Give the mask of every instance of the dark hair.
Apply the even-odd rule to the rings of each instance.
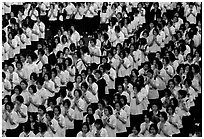
[[[39,105],[38,108],[39,109],[43,110],[44,114],[46,113],[46,107],[43,105]]]
[[[123,99],[124,101],[124,105],[128,104],[127,103],[127,99],[125,95],[121,95],[120,99]]]
[[[84,81],[81,85],[81,88],[83,86],[87,91],[88,88],[88,84],[85,82]]]
[[[149,128],[149,132],[153,126],[154,130],[155,128],[156,133],[158,133],[158,128],[156,124],[154,123],[152,123]]]
[[[160,111],[160,115],[165,119],[163,120],[167,121],[168,117],[166,112],[162,111],[161,113]]]
[[[88,114],[86,117],[86,121],[87,123],[87,119],[88,117],[90,122],[89,123],[91,126],[95,121],[93,114]]]
[[[92,74],[88,76],[87,79],[91,78],[93,83],[94,82],[97,80],[95,78]],[[88,81],[89,81],[89,80],[88,79]]]
[[[88,133],[90,130],[90,128],[88,123],[87,122],[83,122],[85,123],[82,123],[82,129],[84,125],[87,127]]]
[[[122,91],[124,91],[124,87],[123,84],[118,84],[117,87],[117,92],[118,90],[118,86],[122,86]]]
[[[25,80],[23,80],[19,83],[23,83],[27,86],[26,87],[28,86],[28,82]]]
[[[32,92],[35,93],[37,92],[36,86],[34,85],[30,85],[29,88],[30,88],[34,91]]]
[[[166,88],[165,90],[164,88],[164,95],[166,92],[169,98],[171,95],[171,91],[170,90]]]
[[[101,119],[96,119],[95,122],[95,124],[99,124],[101,129],[103,127],[103,123]]]
[[[44,84],[44,80],[42,78],[38,78],[40,79],[37,79],[36,84],[38,84],[42,86]]]
[[[178,83],[178,85],[181,81],[181,77],[179,75],[175,75],[173,78],[174,80],[175,78]]]
[[[168,105],[166,109],[167,113],[168,111],[169,110],[167,109],[172,108],[173,113],[172,111],[173,114],[175,111],[175,107],[172,105]]]
[[[30,81],[31,79],[32,77],[36,82],[37,78],[38,78],[37,73],[34,72],[30,74]]]
[[[14,88],[14,90],[17,89],[19,90],[19,94],[21,94],[22,90],[21,86],[20,85],[16,85]]]
[[[173,101],[175,109],[178,105],[178,100],[175,98],[171,98],[170,101]]]
[[[2,101],[4,104],[4,100],[7,98],[9,103],[10,101],[11,103],[11,96],[10,95],[6,95],[6,97],[5,95]]]
[[[79,94],[79,97],[83,96],[82,95],[82,91],[79,89],[75,89],[74,91],[74,95],[76,90]]]
[[[58,109],[60,115],[61,113],[61,109],[59,105],[55,105],[54,108],[55,110],[55,108]]]
[[[8,104],[11,108],[12,111],[14,107],[14,104],[11,102],[7,102],[5,105],[5,110]]]
[[[47,72],[44,74],[44,78],[46,74],[48,76],[48,80],[52,79],[51,78],[51,74]]]
[[[63,107],[66,103],[67,104],[69,108],[71,104],[71,103],[69,99],[67,99],[63,101]]]
[[[67,84],[66,88],[68,88],[66,89],[70,91],[73,90],[74,86],[72,82],[69,81]]]
[[[179,94],[183,97],[181,98],[185,98],[187,94],[187,91],[183,90],[179,90],[178,93]]]
[[[112,110],[111,106],[107,105],[109,106],[105,106],[105,110],[106,108],[108,110],[110,115],[114,114],[113,113],[113,108]]]
[[[41,122],[41,124],[40,122],[38,126],[42,129],[41,130],[42,134],[43,133],[47,131],[47,125],[45,123]]]
[[[31,131],[31,126],[29,122],[27,122],[23,124],[24,130],[27,134],[28,133]]]
[[[67,94],[66,89],[67,88],[60,88],[59,92],[60,96],[63,96],[61,97],[65,98]]]
[[[21,104],[25,101],[24,100],[23,96],[19,95],[17,97],[16,95],[16,100],[20,102]]]
[[[121,109],[123,106],[121,102],[120,101],[116,101],[115,104],[116,106],[117,102],[120,106]]]
[[[54,117],[54,112],[52,111],[47,111],[46,113],[52,120]]]
[[[105,102],[103,100],[99,100],[98,105],[100,103],[104,108],[105,106]]]

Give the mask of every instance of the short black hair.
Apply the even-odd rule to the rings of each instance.
[[[25,101],[24,100],[23,96],[19,95],[17,97],[16,95],[16,100],[20,102],[21,104]]]
[[[82,95],[82,91],[79,89],[75,89],[74,91],[74,95],[76,91],[79,93],[79,97],[83,96]]]
[[[54,108],[55,110],[55,108],[58,109],[60,115],[61,113],[61,109],[59,105],[55,105]]]
[[[110,115],[114,114],[113,113],[113,108],[112,110],[111,106],[107,105],[109,106],[105,106],[105,110],[106,108],[108,110]]]
[[[29,88],[30,88],[34,91],[32,92],[35,93],[37,92],[37,89],[35,85],[30,85]]]
[[[20,85],[16,85],[14,88],[14,90],[17,89],[19,90],[19,94],[21,94],[22,90],[21,86]]]
[[[45,123],[41,122],[41,124],[40,122],[38,126],[42,129],[41,130],[42,134],[43,133],[47,131],[47,125]]]
[[[96,119],[95,124],[99,124],[101,129],[103,127],[103,123],[101,119]]]
[[[69,99],[65,99],[63,102],[63,107],[66,103],[67,104],[69,108],[71,104],[71,103]]]
[[[54,112],[53,111],[49,111],[45,113],[52,119],[54,118]]]
[[[39,109],[43,110],[44,113],[46,113],[46,107],[43,105],[39,105],[38,108]]]
[[[160,115],[165,119],[163,120],[167,121],[168,117],[166,112],[162,111],[161,113],[160,111]]]

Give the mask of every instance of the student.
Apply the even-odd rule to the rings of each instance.
[[[76,137],[92,137],[92,135],[90,131],[88,123],[84,122],[82,125],[82,131],[78,132]]]
[[[108,134],[106,129],[104,128],[103,127],[103,123],[101,119],[97,119],[95,122],[95,127],[96,127],[94,131],[91,133],[93,133],[93,137],[108,137]]]
[[[117,102],[116,101],[115,106],[114,114],[117,120],[116,129],[116,136],[119,137],[125,137],[127,133],[126,125],[127,121],[127,114],[122,108],[122,104],[121,102]]]
[[[5,105],[5,117],[4,121],[5,120],[7,124],[7,129],[5,135],[8,137],[15,137],[19,136],[19,132],[17,127],[19,126],[18,120],[18,116],[15,110],[14,111],[14,106],[12,102],[7,102]]]
[[[158,129],[158,134],[160,134],[160,136],[167,137],[173,136],[172,135],[172,129],[170,124],[167,120],[168,116],[167,118],[167,113],[165,112],[161,112],[160,115],[160,121],[157,125],[159,130]]]
[[[28,90],[30,94],[28,106],[28,112],[33,114],[36,115],[37,115],[38,111],[38,107],[40,104],[40,98],[36,92],[37,92],[36,86],[34,85],[30,85],[32,86],[29,86]]]
[[[106,106],[104,109],[104,114],[102,118],[103,122],[104,125],[106,130],[107,130],[108,136],[109,137],[116,137],[116,123],[117,125],[116,121],[117,122],[116,118],[113,114],[113,108],[110,106]]]
[[[61,109],[59,105],[56,105],[54,108],[54,117],[57,121],[58,123],[58,127],[59,127],[56,132],[56,136],[59,137],[65,137],[65,127],[64,129],[65,125],[65,119],[63,115],[61,113]]]
[[[166,107],[167,110],[166,110],[168,114],[168,122],[171,124],[172,136],[179,136],[180,132],[180,130],[182,127],[182,122],[179,116],[175,113],[175,109],[174,106],[170,105]]]
[[[123,106],[122,109],[126,112],[127,116],[127,121],[126,126],[127,132],[129,135],[131,131],[130,130],[130,107],[127,103],[127,99],[126,96],[122,95],[121,94],[120,101],[121,102]]]
[[[37,88],[37,92],[36,93],[40,98],[41,102],[39,103],[42,105],[48,105],[46,104],[48,99],[48,94],[47,90],[43,87],[44,82],[41,78],[36,81]]]
[[[50,134],[51,137],[55,137],[59,134],[57,132],[60,127],[59,128],[58,122],[54,117],[54,112],[52,111],[47,111],[46,116],[47,120],[47,124],[46,122],[48,128],[49,129],[47,129],[49,134]]]
[[[11,97],[11,102],[15,104],[16,102],[16,97],[20,95],[22,91],[22,89],[20,85],[18,85],[14,87],[14,93]]]
[[[129,137],[141,137],[139,135],[139,131],[136,126],[133,126],[132,129],[132,133],[127,136]]]
[[[38,113],[37,117],[38,123],[46,123],[47,119],[46,118],[46,109],[44,105],[40,105],[38,108]]]
[[[75,136],[79,131],[83,121],[83,114],[84,106],[84,102],[81,97],[82,95],[82,94],[81,90],[77,89],[75,89],[74,94],[74,98],[75,96],[74,101],[72,107],[73,110],[74,108],[74,122]]]
[[[64,117],[65,123],[65,136],[68,137],[74,137],[74,114],[75,114],[73,109],[69,106],[71,106],[71,103],[69,99],[65,99],[63,102],[63,107],[61,108],[62,110],[61,112]]]
[[[27,123],[25,123],[23,127],[23,131],[24,132],[20,133],[19,137],[35,137],[35,135],[31,130],[31,128],[29,124]]]
[[[150,125],[153,124],[150,120],[151,119],[151,115],[148,113],[144,113],[144,121],[145,122],[141,123],[140,128],[139,136],[144,136],[144,137],[148,135],[149,133]]]
[[[152,125],[151,123],[149,130],[149,135],[148,133],[147,137],[161,137],[158,133],[158,129],[157,125],[153,123]]]
[[[39,127],[39,133],[36,134],[36,137],[51,137],[51,136],[47,130],[47,125],[44,123],[40,123],[38,129]]]
[[[18,96],[16,96],[16,103],[14,107],[14,109],[18,115],[18,122],[19,124],[18,129],[21,134],[23,128],[22,128],[24,124],[28,121],[28,117],[27,106],[23,104],[24,100],[22,96],[20,95]]]

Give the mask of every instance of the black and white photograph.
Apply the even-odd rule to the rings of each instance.
[[[80,2],[64,1],[52,2],[48,0],[35,2],[19,2],[14,0],[9,2],[1,2],[2,24],[2,86],[2,114],[1,119],[2,137],[202,137],[202,36],[202,2],[177,2],[159,1],[145,2],[141,1],[121,2],[106,1]]]

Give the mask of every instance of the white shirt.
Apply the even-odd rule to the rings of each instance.
[[[21,104],[20,109],[20,111],[27,117],[23,118],[19,112],[17,112],[18,118],[18,122],[21,123],[26,123],[28,119],[27,106],[23,104]],[[16,104],[14,109],[16,110],[17,105]]]
[[[51,92],[47,89],[46,89],[48,93],[48,97],[52,97],[56,94],[54,94],[55,89],[54,82],[50,80],[49,81],[45,81],[43,86],[45,87],[45,85],[48,85],[46,86],[52,90],[50,91],[54,91],[52,92]]]
[[[75,105],[74,113],[75,111],[74,119],[77,120],[83,120],[83,114],[84,106],[84,102],[80,97],[78,100],[78,104],[79,108],[83,111],[79,111],[79,110]]]
[[[40,105],[40,102],[41,100],[39,95],[35,93],[35,94],[32,95],[32,93],[30,97],[32,99],[35,104]],[[30,105],[28,107],[28,112],[38,112],[38,107],[34,106],[31,102]]]
[[[55,133],[56,137],[65,137],[65,127],[64,129],[65,123],[65,119],[63,115],[61,114],[57,117],[59,118],[59,122],[57,119],[58,125],[58,129],[57,127],[56,134]],[[59,123],[62,123],[60,124],[64,127],[63,128],[59,126]],[[57,116],[53,117],[56,118],[56,117]]]
[[[20,49],[26,49],[26,42],[27,38],[25,34],[23,32],[20,36]]]
[[[118,118],[117,120],[116,129],[116,133],[122,133],[127,131],[126,126],[126,124],[122,123]],[[127,113],[123,110],[121,109],[119,113],[119,117],[120,117],[125,121],[127,122]],[[118,111],[114,110],[114,114],[116,117],[116,112]]]
[[[39,26],[39,38],[40,38],[44,39],[45,37],[45,24],[42,22],[36,24]]]
[[[65,109],[66,108],[62,107],[61,112],[64,116],[65,120],[65,129],[74,129],[74,121],[70,121],[70,120],[66,114],[65,116]],[[73,109],[71,108],[68,109],[68,114],[70,115],[73,120],[74,118],[74,114],[75,114]]]
[[[76,137],[83,137],[83,134],[81,130],[79,133],[78,132]],[[92,133],[91,132],[87,132],[89,133],[86,133],[86,137],[92,137]]]
[[[24,132],[23,132],[18,136],[21,137],[35,137],[35,133],[34,135],[33,131],[31,131],[27,134]]]
[[[36,21],[37,19],[36,17],[38,17],[38,11],[36,9],[34,11],[33,14],[32,14],[32,10],[29,12],[29,16],[31,16],[31,20]],[[32,14],[32,15],[31,14]]]
[[[94,53],[94,56],[91,56],[91,63],[93,63],[100,64],[100,60],[101,52],[100,48],[96,46],[95,47],[89,46],[89,49],[90,53]],[[95,56],[95,54],[97,55],[99,56]]]
[[[48,13],[49,21],[56,21],[57,19],[57,13],[58,13],[57,9],[53,9],[53,13],[51,12],[51,8]],[[50,17],[49,18],[49,16],[50,16]]]
[[[9,53],[10,49],[11,49],[9,44],[7,43],[9,42],[5,42],[3,45],[3,53],[4,51],[2,59],[3,58],[4,60],[8,60],[9,58]]]
[[[178,129],[182,128],[182,121],[180,117],[176,114],[174,113],[171,117],[173,123],[176,124],[177,127],[175,127],[175,126],[171,124],[171,126],[172,134],[179,134],[180,132],[180,130]],[[167,121],[169,122],[170,118],[170,116],[169,116]]]
[[[124,61],[124,65],[123,64],[122,63],[118,71],[118,76],[121,77],[129,76],[129,72],[128,67],[129,69],[130,68],[130,64],[131,64],[128,58],[126,57],[123,59]],[[127,67],[127,70],[124,66],[125,65]]]
[[[39,41],[39,33],[40,33],[39,26],[37,25],[37,23],[35,23],[32,30],[32,36],[31,36],[31,41]],[[33,31],[35,31],[33,32]],[[34,32],[36,32],[34,33]],[[37,33],[37,34],[36,34]]]
[[[23,68],[23,69],[25,73],[24,75],[26,75],[25,79],[30,80],[30,76],[32,72],[33,74],[33,72],[37,73],[38,71],[37,65],[34,63],[31,64],[27,63],[26,63],[24,67]]]
[[[80,39],[80,34],[76,31],[74,31],[71,36],[71,40],[76,46],[79,41]]]
[[[29,90],[25,90],[21,92],[23,93],[19,94],[24,98],[24,104],[28,104],[29,100],[29,97],[32,95],[27,91]]]
[[[25,31],[27,33],[25,33],[27,38],[26,41],[26,45],[31,45],[31,42],[32,32],[31,28],[27,27]]]
[[[54,129],[55,133],[55,135],[49,127],[48,126],[48,130],[47,130],[51,137],[58,137],[57,129],[58,130],[60,128],[58,123],[56,119],[53,118],[51,121],[51,125]]]
[[[108,134],[106,129],[104,128],[103,128],[98,132],[100,133],[100,137],[108,137]],[[95,137],[95,135],[97,132],[95,127],[92,133],[94,134],[91,136]]]
[[[10,116],[14,124],[12,125],[9,120],[6,121],[7,125],[7,129],[16,129],[17,128],[19,124],[18,121],[18,115],[17,114],[13,109],[10,114]]]
[[[107,129],[108,137],[116,137],[116,128],[117,120],[115,116],[113,115],[111,115],[108,117],[104,115],[102,118],[104,119],[102,120],[108,119],[109,122],[108,123],[112,125],[112,126],[115,127],[114,129],[110,128],[107,124],[105,127],[106,131]]]

